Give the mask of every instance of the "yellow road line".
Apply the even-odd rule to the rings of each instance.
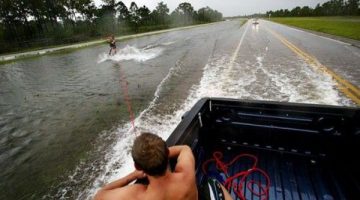
[[[264,28],[271,33],[278,39],[286,46],[295,53],[302,58],[309,64],[315,68],[315,69],[320,71],[329,75],[336,81],[338,89],[347,96],[353,101],[359,105],[360,105],[360,89],[356,86],[352,84],[337,74],[335,72],[319,62],[316,58],[305,52],[297,47],[293,44],[291,43],[282,36],[266,27]]]

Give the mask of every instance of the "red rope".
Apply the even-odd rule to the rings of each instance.
[[[221,159],[223,158],[223,154],[219,151],[213,152],[213,158],[205,161],[202,166],[202,170],[205,175],[207,174],[207,167],[210,162],[215,162],[216,168],[225,174],[227,178],[223,184],[230,192],[231,187],[236,195],[242,200],[246,200],[243,192],[244,190],[244,183],[248,178],[250,174],[254,173],[258,173],[265,177],[266,181],[266,186],[263,186],[260,181],[251,180],[246,184],[246,188],[254,195],[259,197],[262,200],[267,200],[269,197],[270,179],[267,173],[261,169],[257,168],[258,161],[257,157],[251,154],[240,154],[235,157],[228,163],[224,163]],[[242,158],[249,158],[253,160],[253,164],[251,168],[247,170],[239,172],[232,176],[229,176],[228,171],[229,167]],[[237,185],[234,181],[240,178],[240,180]],[[255,186],[258,188],[258,192],[253,189],[253,186]]]
[[[125,76],[124,77],[124,73],[122,73],[122,69],[120,65],[119,67],[120,77],[120,83],[123,93],[124,98],[127,105],[128,110],[129,114],[130,122],[131,120],[132,127],[136,135],[136,130],[135,123],[134,114],[132,110],[131,101],[131,100],[128,94],[128,83]]]

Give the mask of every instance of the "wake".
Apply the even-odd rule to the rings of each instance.
[[[131,46],[127,45],[126,47],[119,49],[118,50],[116,54],[111,56],[107,53],[103,53],[99,55],[98,60],[98,64],[107,61],[114,61],[116,62],[124,60],[133,60],[137,62],[142,62],[155,58],[160,55],[163,51],[164,49],[160,47],[156,47],[152,48],[147,47],[140,49],[133,46]]]

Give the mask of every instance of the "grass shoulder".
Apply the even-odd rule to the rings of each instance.
[[[325,33],[329,34],[343,37],[358,40],[360,40],[360,17],[358,16],[348,17],[350,16],[338,16],[336,17],[280,17],[272,18],[271,21],[283,24],[301,28]]]

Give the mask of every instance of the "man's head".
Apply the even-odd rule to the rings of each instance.
[[[143,133],[135,139],[132,150],[132,156],[135,163],[136,168],[143,171],[147,174],[151,176],[159,176],[163,175],[166,171],[168,163],[168,157],[169,151],[165,142],[159,136],[149,133]]]

